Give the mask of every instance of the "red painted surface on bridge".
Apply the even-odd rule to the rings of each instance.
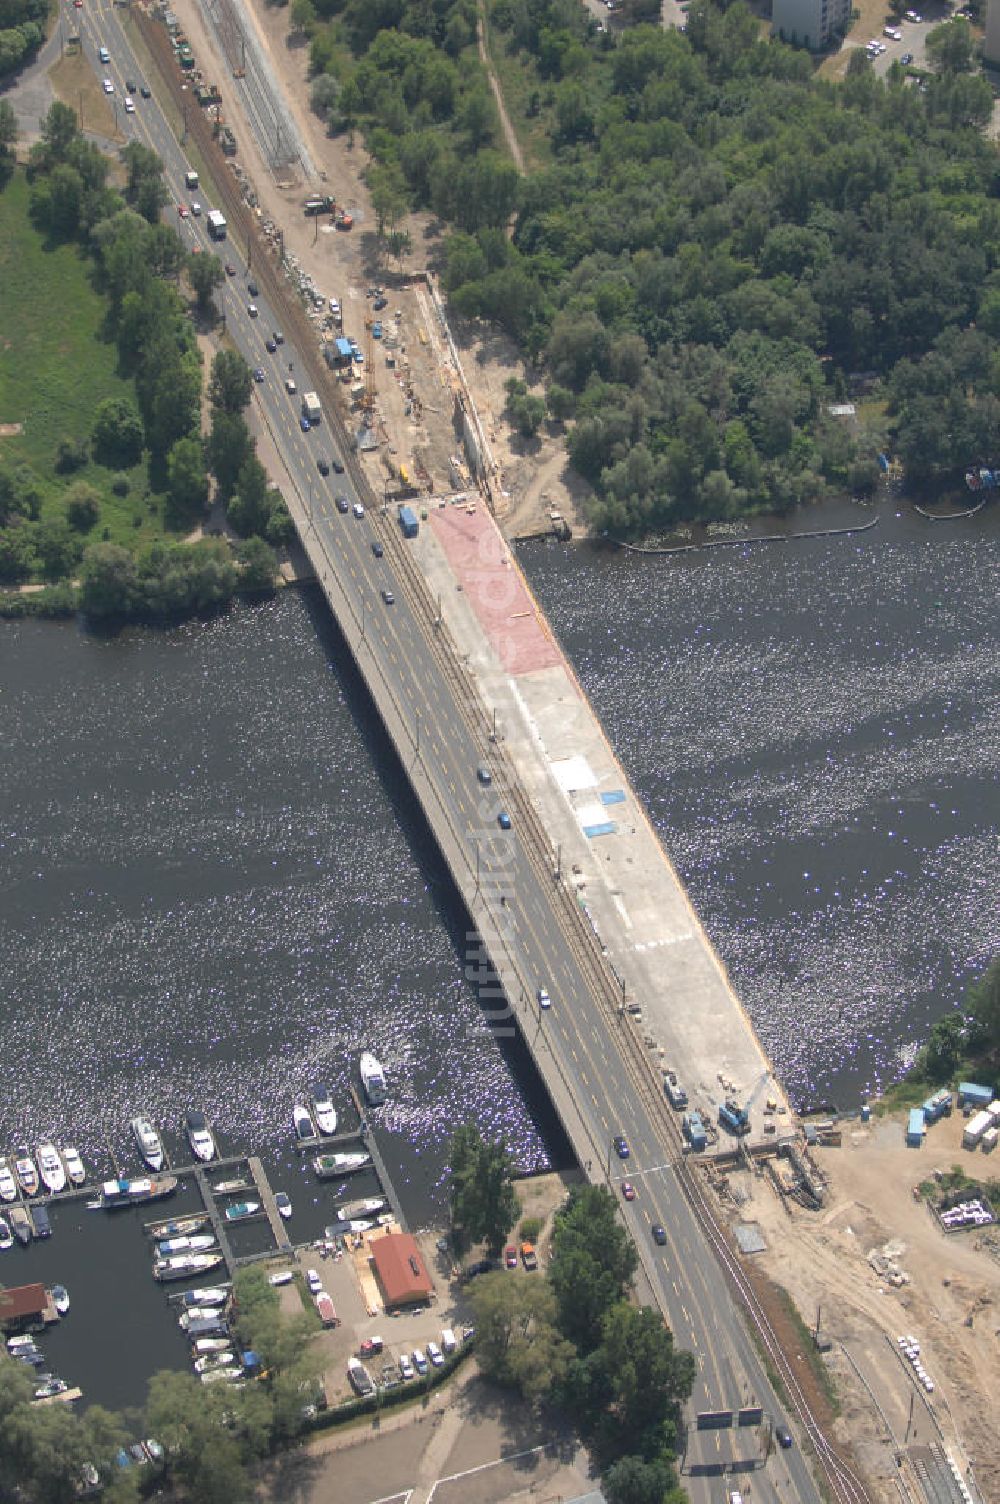
[[[563,663],[562,653],[543,620],[499,530],[483,504],[477,503],[472,510],[456,505],[432,510],[428,519],[471,606],[506,671],[514,676]]]

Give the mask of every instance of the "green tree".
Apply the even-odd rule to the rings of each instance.
[[[100,493],[88,482],[80,480],[68,488],[65,497],[68,521],[73,528],[80,532],[90,531],[97,522],[99,515]]]
[[[526,383],[517,378],[509,378],[505,385],[506,394],[505,415],[510,423],[523,437],[533,437],[538,431],[545,416],[546,406],[544,399],[529,393]]]
[[[253,444],[246,423],[240,414],[232,414],[216,409],[213,413],[212,425],[206,449],[209,468],[215,476],[220,495],[227,500],[232,496],[237,480],[244,465],[253,452]]]
[[[213,358],[209,387],[209,399],[213,408],[232,415],[240,413],[249,405],[253,388],[252,372],[244,358],[236,351],[222,350]]]
[[[606,1313],[621,1302],[639,1262],[634,1243],[618,1219],[616,1203],[604,1186],[588,1186],[574,1190],[563,1210],[555,1218],[553,1237],[553,1257],[550,1274],[558,1305],[558,1329],[585,1355],[601,1343]]]
[[[35,524],[34,544],[44,575],[51,580],[62,579],[71,575],[82,557],[83,547],[81,540],[68,521],[58,518],[46,518]]]
[[[639,1309],[623,1301],[605,1313],[601,1346],[594,1358],[608,1376],[615,1398],[601,1425],[599,1446],[604,1453],[619,1457],[638,1454],[650,1460],[674,1453],[682,1401],[690,1397],[695,1371],[693,1356],[674,1347],[673,1336],[659,1312],[650,1306]]]
[[[126,201],[133,207],[152,225],[157,224],[162,210],[169,201],[169,195],[163,179],[163,162],[155,151],[137,141],[131,141],[121,152],[121,158],[127,169]]]
[[[245,456],[235,480],[235,488],[226,508],[227,521],[241,536],[264,535],[267,529],[272,505],[266,470],[255,455],[250,453]]]
[[[273,590],[278,570],[277,558],[274,551],[264,539],[257,537],[251,537],[240,543],[236,550],[236,556],[241,568],[241,589],[253,593]]]
[[[928,62],[936,72],[944,74],[967,73],[971,71],[975,61],[976,45],[972,31],[967,21],[962,18],[954,18],[930,30],[926,36],[925,47]]]
[[[293,32],[303,36],[315,24],[317,16],[316,8],[312,0],[292,0],[290,11]]]
[[[167,457],[168,492],[172,509],[178,520],[191,518],[202,512],[207,504],[209,487],[206,466],[205,448],[199,436],[191,434],[178,439],[171,448]]]
[[[86,440],[65,436],[58,443],[56,452],[55,467],[59,473],[70,473],[84,466],[89,458],[89,448]]]
[[[556,1302],[549,1281],[542,1279],[512,1279],[501,1271],[479,1277],[471,1288],[470,1298],[476,1330],[477,1359],[482,1371],[497,1382],[517,1388],[528,1400],[539,1400],[550,1394],[561,1378],[572,1350],[555,1329]]]
[[[80,574],[81,581],[80,604],[82,612],[96,618],[110,618],[131,615],[141,595],[139,578],[135,558],[125,549],[109,543],[99,543],[85,549]]]
[[[340,83],[332,74],[322,73],[313,80],[310,91],[310,105],[313,111],[329,125],[335,119],[338,101],[341,91]]]
[[[108,398],[100,402],[95,410],[91,434],[91,439],[95,460],[111,468],[128,468],[137,463],[141,456],[143,445],[143,428],[139,413],[126,398]]]
[[[398,228],[399,221],[406,211],[408,198],[406,183],[401,170],[396,162],[375,165],[368,173],[368,185],[373,208],[376,216],[377,233],[380,238],[384,238],[387,232]]]
[[[207,1391],[190,1375],[177,1372],[162,1372],[154,1375],[150,1383],[145,1415],[149,1434],[156,1435],[171,1456],[171,1468],[189,1496],[200,1504],[228,1504],[250,1497],[251,1491],[238,1442],[225,1424],[226,1399],[216,1393],[218,1385]]]
[[[611,1465],[603,1475],[601,1481],[602,1492],[609,1504],[676,1504],[680,1504],[685,1497],[683,1491],[677,1487],[676,1480],[669,1464],[659,1459],[648,1461],[640,1457],[626,1456]]]
[[[187,264],[187,277],[195,294],[198,311],[204,316],[212,306],[212,296],[216,288],[225,283],[225,271],[219,258],[213,254],[190,254]]]
[[[485,1142],[474,1125],[464,1125],[452,1137],[450,1160],[451,1168],[450,1197],[453,1242],[459,1250],[475,1241],[484,1241],[493,1253],[498,1252],[518,1218],[520,1206],[512,1184],[512,1165],[504,1142]]]
[[[977,1051],[981,1052],[992,1065],[1000,1058],[1000,956],[991,962],[981,979],[970,987],[967,994],[967,1004],[972,1020],[972,1040]]]
[[[56,99],[50,107],[41,124],[41,140],[32,150],[31,156],[34,164],[46,169],[66,160],[71,145],[78,140],[80,134],[76,114],[72,107]]]

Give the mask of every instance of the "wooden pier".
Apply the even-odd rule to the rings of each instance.
[[[257,1156],[250,1156],[247,1162],[268,1221],[278,1252],[285,1254],[292,1252],[292,1246],[286,1232],[284,1222],[278,1211],[274,1196],[260,1160]]]
[[[372,1159],[376,1174],[386,1199],[399,1227],[404,1231],[408,1230],[398,1197],[392,1184],[388,1171],[373,1134],[368,1118],[368,1113],[356,1089],[352,1084],[350,1088],[351,1096],[359,1116],[359,1132],[354,1136],[360,1139]]]
[[[193,1174],[229,1274],[231,1276],[236,1266],[236,1261],[233,1254],[225,1222],[219,1211],[207,1179],[205,1169],[201,1166],[193,1167]],[[218,1167],[218,1162],[213,1160],[212,1164]],[[242,1158],[235,1162],[242,1162]]]
[[[74,1402],[82,1398],[82,1390],[78,1387],[73,1387],[55,1395],[39,1398],[35,1398],[30,1402],[35,1405],[49,1405],[57,1403],[67,1403]]]

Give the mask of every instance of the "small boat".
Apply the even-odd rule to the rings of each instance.
[[[200,1374],[225,1367],[235,1362],[235,1354],[231,1351],[228,1352],[219,1352],[202,1356],[195,1359],[194,1364],[195,1371]]]
[[[297,1141],[309,1141],[317,1137],[316,1126],[308,1107],[301,1103],[294,1103],[292,1110],[293,1123]]]
[[[292,1214],[292,1203],[287,1193],[280,1191],[275,1193],[274,1199],[276,1208],[280,1216],[285,1220],[289,1219]]]
[[[188,1138],[192,1151],[197,1159],[202,1162],[208,1162],[216,1156],[217,1150],[213,1133],[203,1112],[189,1109],[185,1116],[185,1125]]]
[[[369,1219],[361,1218],[359,1219],[351,1219],[340,1224],[343,1231],[358,1234],[372,1230],[376,1225],[375,1219]]]
[[[232,1286],[222,1285],[216,1287],[201,1287],[183,1292],[180,1297],[181,1302],[188,1307],[200,1305],[223,1305],[229,1298]]]
[[[373,1216],[386,1208],[387,1203],[384,1197],[372,1197],[346,1203],[339,1207],[337,1214],[339,1220],[344,1221],[357,1217]]]
[[[160,1257],[166,1257],[176,1254],[189,1252],[194,1253],[203,1252],[214,1247],[217,1243],[214,1234],[208,1233],[191,1236],[185,1235],[159,1240],[157,1244],[157,1251]]]
[[[311,1101],[313,1115],[319,1134],[326,1136],[333,1136],[337,1130],[338,1116],[327,1088],[319,1086],[314,1088]]]
[[[220,1182],[212,1187],[214,1194],[219,1195],[223,1195],[235,1193],[252,1189],[251,1182],[244,1179],[235,1179]]]
[[[34,1234],[34,1228],[28,1210],[22,1206],[16,1206],[9,1209],[9,1220],[15,1237],[20,1244],[25,1247],[29,1245]]]
[[[38,1399],[51,1398],[67,1392],[69,1385],[63,1380],[53,1376],[35,1390],[34,1397]]]
[[[383,1067],[378,1059],[370,1052],[366,1051],[360,1056],[359,1071],[365,1094],[370,1105],[375,1106],[381,1105],[386,1099],[387,1089]]]
[[[242,1387],[242,1380],[238,1370],[226,1368],[216,1368],[199,1375],[201,1382],[206,1385],[221,1381],[230,1381],[234,1387]]]
[[[60,1284],[52,1285],[50,1292],[53,1304],[60,1316],[66,1315],[70,1307],[70,1301],[68,1293],[65,1287]]]
[[[204,1354],[216,1352],[222,1352],[230,1350],[232,1345],[230,1339],[223,1337],[202,1337],[194,1340],[193,1345],[194,1351],[199,1354]]]
[[[52,1229],[47,1209],[42,1205],[34,1205],[30,1213],[34,1224],[35,1237],[39,1239],[46,1239],[52,1236]]]
[[[107,1210],[144,1202],[169,1196],[176,1190],[178,1182],[176,1176],[168,1175],[155,1178],[120,1179],[104,1182],[101,1189],[101,1203]]]
[[[70,1183],[76,1187],[82,1186],[86,1180],[86,1170],[81,1157],[75,1146],[70,1144],[63,1147],[61,1152]]]
[[[246,1220],[256,1215],[260,1210],[260,1203],[256,1201],[235,1202],[226,1207],[224,1214],[226,1222],[235,1222]]]
[[[18,1351],[29,1350],[37,1351],[37,1349],[34,1337],[29,1334],[22,1334],[7,1339],[6,1347],[12,1355]]]
[[[267,1277],[269,1284],[276,1287],[285,1285],[292,1282],[294,1275],[293,1270],[288,1269],[275,1271]]]
[[[191,1340],[201,1337],[220,1337],[228,1334],[228,1324],[224,1318],[221,1307],[212,1309],[205,1307],[182,1312],[178,1320],[178,1324]]]
[[[23,1193],[27,1196],[32,1196],[36,1194],[39,1188],[39,1177],[35,1164],[26,1147],[15,1156],[15,1171],[17,1179]]]
[[[146,1229],[149,1235],[156,1239],[165,1238],[181,1235],[191,1235],[202,1231],[209,1223],[209,1216],[200,1214],[191,1215],[153,1224]]]
[[[38,1162],[42,1183],[51,1194],[55,1194],[65,1189],[67,1182],[65,1169],[53,1143],[47,1141],[40,1144],[37,1149]]]
[[[366,1168],[371,1164],[371,1156],[363,1151],[353,1153],[343,1153],[325,1154],[314,1157],[311,1164],[319,1179],[334,1179],[343,1177]]]
[[[141,1115],[131,1119],[131,1127],[140,1155],[150,1170],[157,1173],[162,1169],[164,1162],[164,1152],[161,1138],[149,1120]]]
[[[187,1253],[155,1260],[153,1268],[153,1277],[162,1282],[184,1278],[195,1273],[203,1273],[222,1264],[224,1256],[219,1252],[214,1254],[210,1253]]]
[[[9,1225],[3,1217],[0,1217],[0,1251],[5,1251],[9,1249],[13,1246],[13,1236]]]
[[[6,1159],[0,1159],[0,1201],[10,1202],[17,1198],[17,1186],[9,1165]]]

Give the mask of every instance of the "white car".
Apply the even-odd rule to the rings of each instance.
[[[259,314],[259,310],[255,304],[251,303],[247,307],[247,313],[250,318],[257,318]]]
[[[200,216],[202,212],[202,207],[199,201],[193,201],[190,206],[191,214],[196,217]]]
[[[541,986],[537,991],[536,996],[540,1008],[544,1010],[551,1008],[551,998],[547,989]]]
[[[321,1278],[316,1270],[309,1267],[306,1271],[306,1281],[309,1292],[314,1295],[320,1293],[323,1289]]]
[[[404,1353],[399,1355],[398,1364],[401,1377],[404,1381],[411,1380],[414,1376],[414,1369],[410,1358],[408,1354]]]
[[[290,377],[285,381],[286,391],[290,394],[295,394],[297,391],[297,385],[295,379]]]
[[[362,519],[365,514],[364,506],[359,502],[355,502],[353,505],[353,513],[356,519]]]
[[[428,1341],[426,1345],[426,1354],[432,1366],[438,1367],[443,1366],[444,1358],[440,1348],[434,1341]]]
[[[103,89],[106,95],[111,95],[114,91],[114,83],[108,78],[103,79]]]
[[[124,108],[126,113],[135,113],[135,107],[134,102],[130,96],[126,96],[124,100]]]
[[[419,1348],[413,1350],[412,1357],[413,1363],[418,1373],[424,1376],[428,1371],[428,1364],[427,1359],[423,1351]]]

